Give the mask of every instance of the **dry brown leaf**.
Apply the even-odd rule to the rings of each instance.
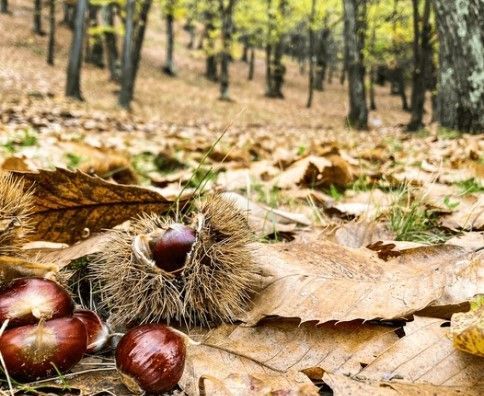
[[[275,178],[275,185],[280,188],[290,188],[299,185],[303,185],[311,187],[317,187],[333,185],[343,186],[352,181],[352,175],[350,167],[347,162],[337,155],[331,155],[327,157],[310,156],[296,162]]]
[[[484,295],[481,295],[471,302],[471,309],[469,312],[461,313],[457,313],[452,316],[451,323],[450,332],[453,340],[454,346],[462,351],[470,353],[479,356],[484,357]]]
[[[306,375],[295,370],[281,371],[274,370],[263,364],[242,356],[218,348],[201,345],[196,345],[188,347],[184,373],[178,385],[188,394],[193,395],[199,394],[199,382],[201,377],[210,376],[220,379],[228,378],[230,375],[235,374],[245,376],[250,376],[260,381],[266,386],[273,390],[298,390],[303,384],[311,385],[311,382]]]
[[[478,396],[481,394],[477,388],[472,388],[465,386],[442,386],[426,384],[414,384],[398,382],[391,382],[363,380],[354,379],[347,376],[329,373],[325,373],[323,379],[326,384],[330,387],[333,392],[334,396],[361,396],[365,395],[378,396],[398,396],[402,395],[409,396],[460,396],[464,395],[471,396]]]
[[[447,244],[464,247],[469,251],[472,251],[484,247],[484,232],[466,232],[461,235],[456,236],[448,240],[446,243]]]
[[[265,285],[259,294],[255,296],[252,309],[240,318],[252,325],[268,316],[278,316],[288,318],[299,318],[302,322],[309,321],[325,322],[330,321],[350,321],[356,319],[393,319],[406,317],[440,299],[444,305],[458,304],[469,300],[480,286],[476,282],[479,264],[471,260],[462,248],[445,245],[412,249],[406,254],[387,262],[379,259],[376,254],[367,249],[350,249],[328,242],[314,242],[312,243],[283,243],[268,245],[260,245],[255,258],[266,276]]]
[[[317,326],[309,323],[298,325],[298,321],[283,321],[279,320],[265,322],[255,327],[228,325],[222,325],[210,332],[204,340],[204,344],[215,345],[224,349],[263,363],[272,369],[280,371],[295,370],[307,372],[321,372],[326,371],[355,374],[361,369],[362,365],[369,364],[374,358],[396,342],[398,338],[392,328],[361,323],[357,321],[337,324],[325,324]],[[322,379],[319,374],[315,379]]]
[[[334,240],[339,244],[351,248],[357,248],[369,245],[369,244],[386,239],[393,239],[394,236],[392,232],[388,230],[384,224],[373,222],[361,221],[363,222],[352,222],[345,224],[337,229],[334,235]]]
[[[20,178],[25,181],[25,189],[34,189],[34,207],[32,219],[35,225],[35,232],[29,235],[31,240],[44,240],[68,243],[72,243],[100,230],[113,227],[130,218],[135,217],[144,212],[166,213],[171,208],[171,202],[154,190],[135,186],[128,186],[111,183],[97,177],[92,177],[78,171],[74,172],[64,169],[58,169],[54,171],[41,170],[35,173],[14,172],[15,177]]]
[[[406,324],[404,330],[406,335],[378,357],[371,363],[360,371],[357,377],[378,381],[400,380],[411,383],[424,383],[442,386],[456,386],[475,387],[482,382],[482,374],[484,370],[484,359],[456,350],[448,336],[448,328],[443,326],[445,322],[440,319],[428,318],[415,316],[415,321]]]
[[[453,213],[441,218],[440,223],[445,227],[452,229],[460,229],[470,231],[479,231],[484,230],[484,195],[480,194],[479,196],[471,195],[460,198],[459,205],[455,208]]]

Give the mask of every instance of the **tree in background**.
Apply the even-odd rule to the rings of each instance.
[[[484,9],[484,2],[480,0],[457,1],[453,0],[439,0],[434,2],[440,46],[439,58],[438,113],[438,121],[444,127],[467,132],[484,132],[484,31],[483,27]]]
[[[56,0],[49,0],[49,36],[48,40],[47,63],[50,65],[54,65],[55,47],[55,33],[56,29],[55,16],[56,9],[55,4]]]
[[[314,64],[313,60],[315,41],[315,34],[314,30],[315,18],[316,4],[316,0],[311,0],[311,8],[309,22],[309,32],[308,36],[309,44],[309,67],[308,90],[308,97],[306,105],[307,109],[311,107],[313,98],[314,80]]]
[[[103,34],[106,50],[106,55],[107,63],[110,75],[110,80],[118,82],[120,81],[121,66],[120,64],[119,53],[117,45],[117,41],[114,15],[115,17],[115,4],[109,1],[107,4],[103,4],[101,11],[103,22]]]
[[[220,99],[226,101],[230,101],[229,90],[229,63],[231,59],[231,51],[233,22],[233,13],[236,0],[219,0],[219,11],[222,22],[221,36],[222,42],[222,46],[220,68]]]
[[[347,67],[349,86],[349,104],[348,123],[358,129],[367,129],[368,112],[367,109],[364,78],[365,73],[365,69],[363,61],[363,54],[366,17],[366,7],[365,0],[344,0],[345,42],[345,48]]]
[[[67,97],[72,97],[82,101],[80,85],[80,75],[82,63],[82,55],[85,30],[85,17],[88,6],[88,0],[78,0],[76,8],[75,22],[72,41],[70,49],[68,66],[67,70],[66,87],[65,93]]]
[[[206,56],[206,68],[205,75],[208,80],[213,81],[218,81],[217,46],[216,42],[219,31],[216,24],[217,22],[216,16],[217,16],[216,0],[206,0],[205,7],[203,11],[204,27],[203,42],[203,46]]]
[[[8,0],[0,0],[0,13],[7,14],[9,13],[8,4]]]
[[[285,47],[286,31],[287,27],[286,23],[286,19],[288,16],[288,0],[280,0],[277,9],[276,17],[275,43],[270,45],[269,61],[268,88],[267,86],[266,96],[272,98],[284,98],[282,90],[286,68],[282,61]],[[271,29],[270,40],[272,33],[274,30]],[[269,16],[269,18],[272,18],[272,12]],[[268,25],[272,25],[270,21]]]
[[[420,0],[412,0],[413,10],[414,40],[413,48],[414,56],[414,67],[412,77],[411,115],[411,119],[407,127],[408,131],[417,131],[423,127],[423,118],[426,87],[427,87],[426,80],[429,76],[429,71],[431,67],[432,48],[430,42],[431,29],[430,20],[431,7],[430,0],[424,0],[423,5],[423,14],[420,18],[419,6]]]
[[[166,0],[163,8],[166,22],[166,54],[165,63],[162,69],[164,73],[170,76],[175,76],[174,57],[174,29],[175,11],[177,4],[177,0]]]
[[[43,30],[42,29],[42,0],[34,0],[34,4],[33,23],[33,32],[38,35],[43,35],[45,34]]]

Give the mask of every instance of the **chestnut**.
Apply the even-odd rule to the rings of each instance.
[[[179,381],[183,373],[186,355],[186,348],[185,341],[179,332],[164,325],[158,324],[147,324],[131,329],[121,339],[117,347],[115,355],[116,365],[123,382],[131,392],[138,394],[145,392],[157,394],[171,390]]]
[[[99,316],[96,312],[90,310],[84,309],[79,309],[74,312],[73,316],[77,318],[85,325],[87,333],[87,353],[94,353],[98,352],[104,348],[109,339],[110,335],[110,331],[108,327]]]
[[[17,381],[32,381],[41,379],[67,371],[80,361],[86,350],[87,336],[85,327],[79,319],[72,317],[39,322],[34,325],[26,325],[6,330],[0,338],[0,351],[4,359],[8,374]]]
[[[163,234],[152,240],[149,243],[153,259],[156,266],[170,273],[176,273],[183,269],[187,257],[192,248],[193,245],[196,241],[196,233],[194,229],[182,224],[174,223]]]
[[[74,308],[73,302],[69,294],[59,285],[53,281],[47,279],[31,277],[33,278],[22,278],[16,279],[9,283],[6,288],[0,291],[0,323],[9,320],[9,327],[19,326],[36,323],[42,319],[47,320],[71,315]]]

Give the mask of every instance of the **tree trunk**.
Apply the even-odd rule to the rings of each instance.
[[[308,55],[309,63],[308,91],[308,97],[306,105],[307,108],[310,108],[312,104],[314,84],[314,63],[313,59],[314,53],[314,40],[315,42],[314,34],[315,12],[316,4],[316,0],[311,0],[311,10],[310,14],[308,38],[309,40],[309,51]]]
[[[440,46],[439,59],[438,120],[443,127],[466,132],[484,132],[484,22],[484,3],[480,0],[457,1],[453,0],[440,0],[434,2]]]
[[[77,6],[69,4],[66,2],[64,2],[63,7],[63,17],[62,24],[66,25],[70,30],[74,30],[76,7]]]
[[[279,32],[278,40],[274,48],[271,64],[270,70],[270,74],[269,89],[265,96],[272,98],[278,98],[283,99],[284,97],[282,90],[286,69],[282,61],[284,51],[285,39],[285,35],[283,32]],[[287,10],[287,0],[279,0],[279,12],[280,16],[283,20],[286,16]]]
[[[219,0],[219,10],[222,22],[222,47],[221,62],[220,85],[220,100],[230,101],[229,88],[229,65],[231,53],[232,29],[233,8],[236,0],[228,0],[228,2],[225,6],[224,0]]]
[[[106,55],[109,72],[111,81],[120,82],[120,63],[118,50],[117,45],[116,35],[114,32],[114,4],[111,3],[103,6],[102,10],[102,14],[104,21],[105,25],[112,29],[111,31],[109,30],[104,33],[104,39],[106,50]]]
[[[342,67],[340,76],[339,81],[341,85],[345,85],[344,84],[346,80],[347,68],[346,51],[345,49],[345,53],[343,57]]]
[[[80,75],[82,63],[82,57],[83,43],[85,31],[85,17],[88,5],[88,0],[77,0],[73,37],[70,49],[69,60],[67,71],[66,88],[65,93],[67,97],[72,97],[83,101],[80,88]]]
[[[187,44],[187,48],[189,49],[193,49],[195,45],[195,39],[196,31],[194,23],[193,25],[193,21],[190,16],[185,25],[185,30],[188,32],[189,36],[189,40]]]
[[[317,64],[314,84],[314,88],[319,91],[324,91],[324,82],[326,73],[327,65],[327,47],[328,43],[327,43],[329,35],[329,29],[325,28],[320,32],[320,38],[319,42],[317,56],[316,54]]]
[[[56,0],[49,0],[49,36],[48,40],[47,63],[50,65],[54,65],[55,47],[55,34],[56,30],[55,15],[55,4]]]
[[[216,30],[215,23],[215,13],[213,9],[212,10],[213,4],[211,1],[209,4],[209,8],[206,12],[205,18],[206,18],[205,30],[204,34],[206,39],[206,78],[211,81],[217,81],[218,79],[217,63],[216,48],[216,44],[214,39],[214,35]]]
[[[33,25],[33,32],[36,34],[40,35],[44,35],[45,34],[42,29],[42,0],[34,0],[34,4]]]
[[[0,13],[7,14],[9,13],[8,6],[8,0],[0,0]]]
[[[175,76],[174,59],[173,55],[174,51],[174,5],[171,0],[166,6],[166,33],[167,37],[166,38],[167,42],[166,47],[166,58],[165,63],[163,67],[163,72],[170,76]]]
[[[137,0],[127,0],[126,5],[125,28],[125,34],[123,46],[122,71],[121,78],[121,87],[118,101],[119,105],[127,109],[129,109],[133,97],[134,83],[134,78],[133,47],[134,24],[135,2]]]
[[[248,76],[248,80],[252,81],[254,77],[255,61],[255,49],[256,48],[252,47],[250,49],[249,67]]]
[[[99,27],[98,20],[98,15],[99,7],[90,3],[89,7],[88,18],[88,24],[89,28],[92,28],[95,33],[91,34],[87,41],[85,61],[88,63],[92,64],[99,68],[104,68],[104,58],[103,35],[95,30]]]
[[[138,21],[134,35],[133,54],[134,75],[133,76],[132,88],[134,91],[134,87],[138,71],[141,58],[141,52],[144,40],[145,33],[148,20],[148,15],[152,4],[152,0],[143,0],[138,18]]]
[[[349,99],[350,105],[348,117],[348,123],[358,129],[367,129],[367,120],[368,116],[365,91],[364,78],[363,51],[364,45],[364,35],[366,14],[364,5],[358,0],[344,0],[344,23],[345,46],[347,69],[349,85]]]
[[[271,87],[272,73],[271,65],[272,49],[272,38],[274,27],[274,17],[272,7],[272,0],[267,0],[267,16],[268,20],[267,29],[266,39],[265,54],[265,72],[266,94],[270,91]]]
[[[374,88],[375,82],[376,74],[374,62],[373,60],[370,67],[369,84],[369,92],[370,106],[370,110],[377,110],[376,104],[375,97],[375,86]],[[372,28],[370,43],[369,46],[370,56],[374,59],[375,55],[376,35],[376,29],[374,24]]]
[[[411,119],[407,127],[408,131],[417,131],[423,127],[423,118],[426,87],[426,80],[428,76],[428,70],[430,65],[432,53],[430,43],[430,11],[431,9],[430,0],[425,0],[424,6],[424,10],[422,18],[422,28],[420,32],[419,0],[412,0],[413,6],[414,40],[413,48],[414,54],[414,68],[412,77],[411,115]]]
[[[249,61],[249,47],[247,35],[244,35],[241,39],[241,40],[243,44],[243,49],[241,59],[242,62],[248,63]]]

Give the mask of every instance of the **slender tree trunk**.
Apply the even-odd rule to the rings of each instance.
[[[461,131],[478,133],[484,131],[484,21],[484,4],[482,0],[457,1],[453,0],[440,0],[433,2],[436,15],[440,46],[439,51],[439,61],[438,120],[443,127]]]
[[[271,76],[269,87],[270,88],[266,95],[267,97],[284,99],[284,96],[282,90],[286,69],[282,61],[283,54],[284,50],[285,40],[285,35],[283,32],[279,32],[278,40],[275,46],[272,58],[270,74]],[[287,9],[287,0],[279,0],[279,12],[280,16],[284,19],[286,17]]]
[[[310,14],[308,38],[309,42],[309,52],[308,56],[309,62],[309,67],[308,90],[308,96],[306,105],[307,109],[311,107],[313,98],[314,80],[314,63],[313,59],[314,55],[314,42],[315,40],[314,35],[315,12],[316,4],[316,0],[311,0],[311,10]]]
[[[55,34],[56,30],[55,15],[55,4],[56,0],[49,0],[49,36],[48,40],[47,63],[50,65],[54,65],[55,47]]]
[[[329,34],[329,29],[325,28],[320,32],[320,37],[316,59],[317,59],[317,64],[316,71],[315,75],[314,88],[319,91],[324,91],[324,82],[326,73],[327,65],[328,52],[327,50]]]
[[[69,59],[67,71],[66,88],[65,93],[67,97],[72,97],[83,101],[80,88],[80,75],[82,63],[82,57],[83,43],[85,32],[85,17],[88,5],[88,0],[77,0],[76,10],[73,37],[70,49]]]
[[[209,4],[209,8],[206,12],[205,36],[206,38],[206,78],[211,81],[218,81],[217,60],[215,44],[214,35],[216,30],[215,23],[215,13],[213,9],[212,10],[213,4],[211,0]]]
[[[407,127],[408,131],[416,131],[422,128],[423,124],[424,105],[425,101],[426,83],[430,66],[432,52],[430,45],[430,13],[431,9],[430,0],[424,0],[424,10],[422,18],[422,28],[420,32],[419,0],[412,0],[413,4],[414,34],[414,66],[412,84],[411,119]]]
[[[42,0],[34,0],[34,4],[33,25],[33,32],[38,35],[43,35],[45,34],[42,29]]]
[[[339,81],[341,85],[345,85],[344,84],[346,80],[346,76],[348,69],[347,64],[346,53],[346,49],[344,54],[343,59],[342,67],[340,76]]]
[[[75,16],[76,10],[76,6],[64,2],[63,7],[63,19],[62,24],[66,25],[70,30],[74,30]]]
[[[100,33],[96,32],[99,25],[98,22],[98,16],[99,6],[90,3],[88,14],[88,25],[95,33],[91,34],[89,38],[86,42],[86,49],[85,62],[94,65],[99,68],[104,68],[104,58],[103,35]]]
[[[4,14],[8,14],[9,13],[8,6],[8,0],[0,0],[0,13]]]
[[[134,70],[133,81],[132,86],[134,91],[134,87],[137,75],[141,58],[141,54],[146,28],[148,21],[148,17],[150,9],[152,4],[152,0],[143,0],[137,23],[136,30],[134,34],[133,55],[133,60]]]
[[[250,49],[249,67],[248,76],[248,80],[252,81],[254,77],[255,61],[255,49],[256,48],[252,47]]]
[[[163,67],[163,72],[170,76],[175,76],[174,57],[174,5],[171,0],[166,6],[166,33],[167,37],[166,38],[167,42],[166,47],[166,58],[165,63]]]
[[[187,44],[187,48],[189,49],[193,49],[195,45],[195,39],[196,31],[195,26],[191,17],[189,17],[185,25],[185,30],[188,32],[189,36],[189,40]]]
[[[244,35],[241,39],[241,40],[243,44],[243,49],[241,59],[242,62],[248,63],[249,61],[249,47],[248,40],[249,42],[247,35]]]
[[[363,51],[364,44],[363,40],[365,25],[365,6],[358,0],[344,0],[344,16],[345,24],[344,28],[345,40],[345,48],[348,72],[349,90],[349,99],[350,105],[348,117],[348,123],[358,129],[367,129],[367,122],[368,114],[366,100],[364,80]]]
[[[222,21],[222,47],[221,62],[220,85],[220,100],[230,101],[229,88],[229,71],[230,53],[232,37],[232,24],[233,10],[236,0],[229,0],[225,6],[224,0],[219,0],[219,10]]]
[[[375,97],[375,74],[376,74],[374,62],[373,60],[370,67],[369,87],[370,110],[377,110],[376,104]],[[375,55],[376,33],[375,25],[373,25],[371,35],[371,39],[369,47],[371,56],[374,57]]]
[[[271,65],[272,49],[272,38],[274,27],[274,17],[272,7],[272,0],[267,0],[267,16],[268,20],[267,29],[266,41],[265,52],[265,62],[266,66],[265,75],[266,91],[266,95],[271,91],[272,71]]]
[[[111,30],[106,31],[104,34],[104,39],[106,51],[106,55],[109,72],[111,81],[120,82],[120,65],[119,54],[117,46],[116,34],[114,32],[114,4],[110,4],[104,5],[101,12],[104,20],[104,24],[110,28]]]
[[[135,4],[135,0],[127,0],[126,5],[125,30],[125,34],[123,46],[122,72],[121,77],[121,88],[118,100],[119,105],[127,109],[129,108],[133,97],[134,83],[134,77],[133,48],[134,22]]]

